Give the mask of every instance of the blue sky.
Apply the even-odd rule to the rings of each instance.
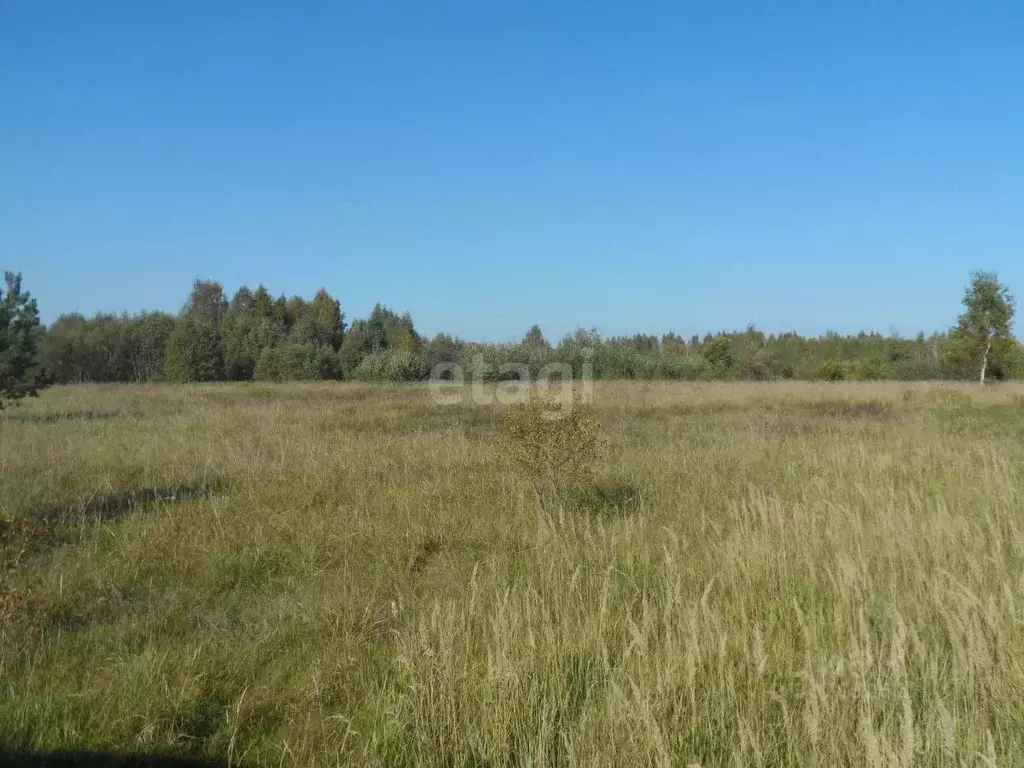
[[[48,322],[61,311],[179,309],[195,277],[219,279],[230,292],[243,284],[310,297],[322,285],[336,295],[350,318],[364,315],[377,300],[412,314],[420,331],[491,340],[519,336],[535,321],[553,338],[581,325],[611,333],[675,331],[688,334],[755,324],[768,331],[927,331],[952,324],[971,269],[993,269],[1024,297],[1024,3],[890,2],[472,2],[60,2],[7,0],[0,5],[0,268],[20,270]]]

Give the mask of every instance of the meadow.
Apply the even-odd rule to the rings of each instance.
[[[589,412],[600,432],[596,501],[591,507],[543,505],[505,454],[502,405],[435,405],[424,385],[382,386],[349,383],[59,387],[0,414],[0,743],[19,750],[85,750],[194,755],[243,765],[644,766],[1021,765],[1024,752],[1024,386],[855,383],[698,384],[597,382]]]

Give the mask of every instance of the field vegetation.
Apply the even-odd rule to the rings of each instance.
[[[572,428],[587,439],[565,441],[533,428],[527,414],[496,405],[436,405],[425,386],[323,383],[57,386],[0,414],[0,741],[15,749],[189,754],[245,765],[606,765],[801,766],[1020,765],[1024,752],[1024,390],[1020,385],[600,382]],[[574,492],[559,494],[559,477],[530,472],[532,443],[568,451]]]

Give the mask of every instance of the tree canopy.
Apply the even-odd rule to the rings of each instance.
[[[89,319],[79,314],[60,315],[41,338],[39,359],[46,372],[57,382],[336,379],[399,381],[426,379],[433,369],[451,371],[454,365],[494,380],[525,369],[534,377],[550,363],[566,364],[578,377],[586,372],[598,378],[707,380],[840,379],[898,379],[903,380],[977,378],[983,368],[987,378],[1024,377],[1024,354],[1012,335],[1013,297],[993,274],[975,273],[964,296],[964,311],[949,332],[906,336],[868,332],[807,337],[793,332],[767,334],[755,327],[686,337],[676,331],[604,338],[595,330],[580,329],[550,343],[536,324],[516,343],[474,343],[441,332],[431,339],[420,335],[410,315],[379,304],[348,327],[340,301],[321,288],[310,301],[298,296],[274,298],[265,286],[239,288],[229,300],[220,283],[196,280],[178,315],[155,312],[132,315],[99,314]],[[5,300],[26,307],[22,312],[34,316],[19,288]]]

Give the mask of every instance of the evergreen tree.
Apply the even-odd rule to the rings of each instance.
[[[4,276],[6,290],[0,290],[0,410],[7,403],[12,403],[26,396],[36,396],[45,383],[38,355],[39,342],[42,334],[36,302],[29,293],[22,290],[22,279],[20,274],[6,272]]]
[[[550,345],[545,338],[539,325],[534,324],[527,332],[523,338],[522,342],[525,346],[533,348],[550,348]]]

